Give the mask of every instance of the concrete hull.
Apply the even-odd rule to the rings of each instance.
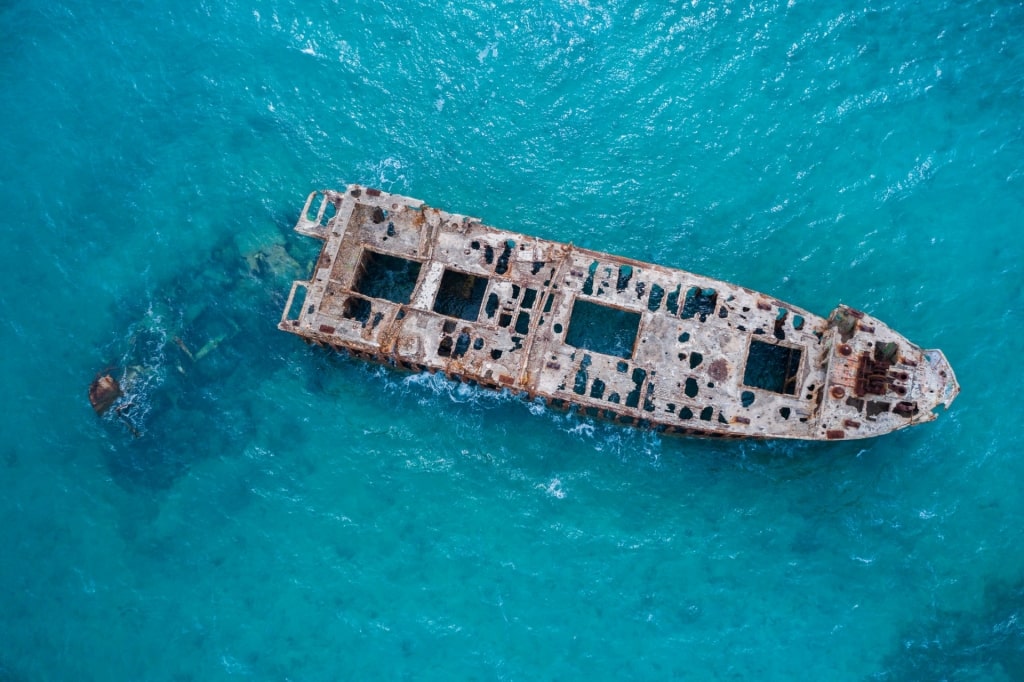
[[[476,219],[429,207],[417,200],[354,185],[341,192],[315,192],[309,196],[295,230],[324,242],[311,279],[294,282],[278,328],[324,346],[413,371],[442,372],[455,379],[543,398],[549,405],[665,432],[724,438],[780,438],[834,440],[875,436],[934,419],[938,404],[948,407],[960,389],[942,351],[921,349],[874,318],[841,305],[826,319],[761,293],[696,274],[488,227]]]

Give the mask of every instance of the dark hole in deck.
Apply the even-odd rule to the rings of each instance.
[[[575,377],[574,386],[574,392],[580,395],[585,393],[588,380],[588,374],[587,369],[591,363],[591,357],[588,355],[584,355]]]
[[[372,309],[371,302],[361,297],[351,296],[345,301],[343,311],[343,317],[349,319],[354,319],[364,325],[369,319]]]
[[[499,299],[496,293],[491,292],[488,297],[487,303],[485,309],[488,319],[493,318],[496,311],[497,311],[499,304]]]
[[[784,345],[765,342],[752,338],[748,353],[743,381],[744,385],[788,395],[795,395],[797,374],[799,370],[802,353],[800,349]]]
[[[588,275],[582,286],[582,292],[587,295],[593,295],[593,286],[595,274],[598,268],[599,264],[597,261],[593,261],[588,268]]]
[[[631,357],[641,318],[639,313],[621,310],[578,299],[574,302],[569,327],[566,334],[565,344],[599,353],[626,358]]]
[[[463,356],[469,350],[471,339],[470,334],[465,330],[463,330],[456,341],[453,357],[458,358]]]
[[[628,286],[630,280],[633,274],[633,270],[631,266],[627,265],[620,265],[616,282],[616,290],[620,292],[624,291]]]
[[[676,289],[668,294],[666,304],[666,309],[670,314],[675,315],[678,313],[678,306],[681,289],[681,285],[677,285]]]
[[[437,354],[442,357],[450,357],[453,347],[453,339],[449,336],[445,336],[441,338],[437,351]]]
[[[657,284],[652,284],[651,291],[648,302],[648,309],[652,312],[657,311],[660,306],[665,293],[664,289]]]
[[[626,395],[625,402],[625,406],[634,408],[639,405],[640,393],[641,388],[647,376],[646,370],[642,368],[634,368],[631,377],[635,387]]]
[[[440,285],[433,309],[437,313],[470,321],[475,321],[478,316],[488,282],[487,277],[481,277],[446,269]]]
[[[866,415],[868,419],[873,420],[878,416],[876,415],[887,413],[890,408],[890,403],[883,401],[868,401],[867,404]]]
[[[689,319],[699,315],[701,322],[706,321],[706,317],[714,311],[717,304],[717,294],[715,290],[710,288],[705,289],[701,289],[697,287],[691,287],[688,291],[685,300],[681,317],[685,319]]]
[[[784,323],[786,322],[788,315],[788,310],[780,307],[773,325],[773,335],[776,339],[783,340],[785,339]]]
[[[652,412],[655,410],[655,405],[653,399],[655,388],[653,381],[647,384],[646,396],[644,398],[644,403],[643,408],[645,411]]]
[[[529,313],[521,311],[516,318],[515,331],[519,334],[525,335],[529,332],[530,318]]]
[[[501,275],[507,273],[511,252],[515,245],[514,241],[510,239],[506,241],[503,251],[499,256],[495,268],[495,273]]]
[[[353,285],[353,290],[367,297],[384,299],[397,303],[409,303],[420,273],[421,263],[399,257],[364,250],[356,280]]]

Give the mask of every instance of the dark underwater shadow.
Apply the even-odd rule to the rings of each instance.
[[[979,611],[936,611],[902,633],[892,652],[885,660],[883,670],[872,677],[877,680],[896,681],[941,680],[1024,680],[1024,578],[1010,583],[992,583],[986,587],[983,606]]]
[[[230,238],[219,241],[206,256],[197,258],[194,266],[171,281],[146,286],[146,291],[124,297],[117,305],[114,318],[125,322],[103,350],[124,393],[101,419],[113,445],[104,452],[105,463],[115,481],[124,488],[167,489],[197,462],[210,457],[239,455],[249,443],[269,405],[258,387],[284,363],[288,339],[276,329],[291,281],[302,277],[310,254],[290,251],[291,244],[280,234],[271,234],[267,242],[243,253]]]

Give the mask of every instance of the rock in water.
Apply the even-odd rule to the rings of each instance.
[[[89,400],[96,413],[100,415],[106,412],[117,399],[123,395],[120,385],[111,375],[105,374],[96,378],[91,384],[89,390]]]

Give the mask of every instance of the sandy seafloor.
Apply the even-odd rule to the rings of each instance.
[[[0,680],[336,680],[355,679],[1024,680],[1024,516],[1021,388],[1024,323],[1024,4],[1010,1],[626,2],[615,0],[507,2],[81,2],[10,0],[0,4],[0,152],[2,366],[0,476]],[[741,283],[824,315],[839,301],[869,311],[925,347],[942,347],[958,374],[963,394],[937,422],[878,439],[838,443],[722,443],[664,437],[567,415],[434,377],[412,377],[313,349],[275,328],[291,278],[306,276],[317,245],[290,232],[307,192],[354,181],[405,194],[507,228]],[[115,419],[96,419],[85,390],[98,371],[141,371],[132,414],[138,438]],[[192,362],[173,338],[207,353]]]

